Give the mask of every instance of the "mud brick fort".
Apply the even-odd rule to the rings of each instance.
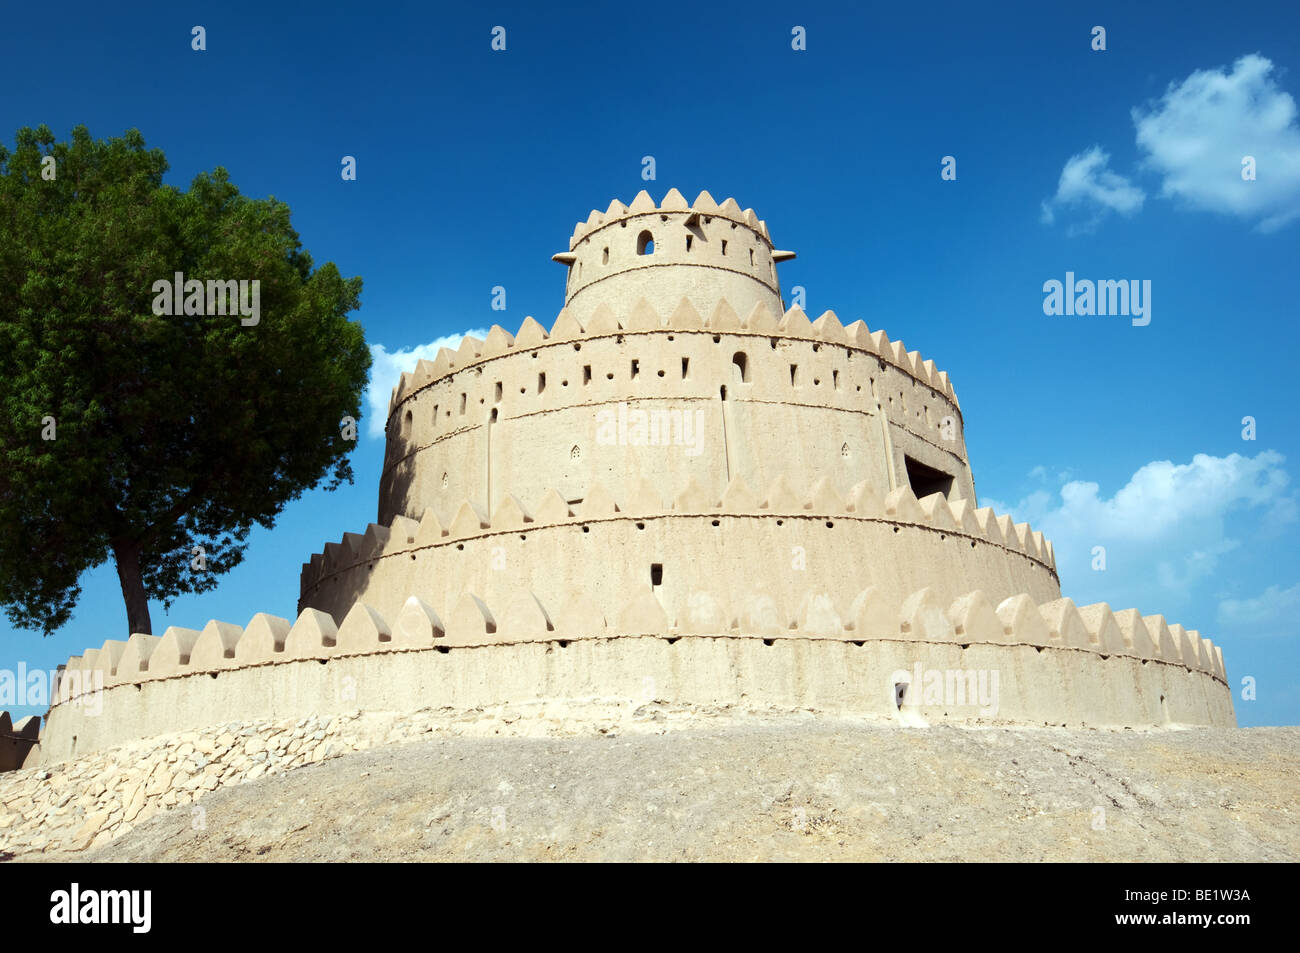
[[[675,188],[657,205],[647,193],[590,214],[555,258],[567,271],[564,307],[548,329],[529,316],[514,334],[498,327],[404,373],[391,402],[376,522],[327,544],[303,565],[297,620],[257,613],[245,626],[222,622],[105,642],[68,661],[39,737],[29,720],[9,762],[50,763],[137,738],[242,719],[305,717],[357,709],[396,711],[590,699],[787,708],[941,722],[1148,728],[1172,725],[1236,726],[1221,650],[1204,637],[1165,618],[1062,598],[1051,542],[1029,526],[978,506],[964,441],[964,416],[948,374],[883,331],[783,306],[776,266],[794,253],[777,249],[756,212],[702,193],[690,204]],[[996,714],[973,698],[929,697],[913,672],[999,673]],[[78,703],[102,679],[102,712]]]

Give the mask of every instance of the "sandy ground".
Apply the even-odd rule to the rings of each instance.
[[[159,814],[117,840],[84,854],[42,856],[42,860],[150,861],[858,860],[863,861],[1294,861],[1300,859],[1300,728],[1118,732],[1053,729],[905,729],[808,717],[764,723],[721,725],[662,733],[543,737],[454,737],[376,748],[213,792],[199,802]]]

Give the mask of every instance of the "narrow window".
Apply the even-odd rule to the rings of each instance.
[[[721,251],[722,255],[726,256],[727,246],[727,241],[722,239],[721,244]]]
[[[797,381],[797,364],[790,364],[790,381],[792,386],[798,386]]]
[[[602,264],[608,264],[609,260],[609,247],[604,247],[602,254]]]
[[[749,251],[750,264],[752,268],[754,264],[754,250],[751,248]]]
[[[637,255],[653,255],[654,251],[654,241],[651,233],[647,230],[640,233],[637,242]]]
[[[503,387],[502,382],[499,381],[495,383],[494,392],[494,402],[501,402],[503,395]]]
[[[692,250],[693,236],[687,233],[686,239],[686,243],[685,247],[687,252],[689,252]]]
[[[408,435],[411,433],[413,424],[413,414],[411,410],[407,410],[404,419],[404,433]]]
[[[464,391],[461,395],[460,406],[460,413],[462,416],[465,414],[467,405],[467,395]]]
[[[839,390],[838,374],[838,370],[833,370],[832,374],[833,382],[833,386],[835,390]]]
[[[631,359],[631,377],[634,378],[638,377],[639,373],[639,363],[637,359]]]
[[[538,387],[537,389],[539,394],[545,391],[546,385],[546,376],[545,372],[540,372],[538,376]]]
[[[681,375],[683,380],[688,379],[689,362],[689,358],[684,356],[681,360]]]
[[[589,384],[592,378],[591,365],[584,365],[583,376],[583,381],[584,385]]]
[[[747,355],[743,352],[736,352],[733,356],[733,382],[739,382],[748,383],[749,379],[747,363]]]
[[[651,564],[651,584],[654,589],[662,585],[663,577],[663,568],[662,564]]]

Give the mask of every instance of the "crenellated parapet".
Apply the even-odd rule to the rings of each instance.
[[[804,594],[793,617],[786,616],[767,593],[755,592],[739,599],[709,588],[694,588],[676,607],[665,605],[648,585],[615,605],[599,606],[586,592],[576,591],[560,602],[546,602],[524,587],[502,600],[486,600],[470,590],[439,608],[412,594],[388,617],[363,601],[357,600],[339,624],[318,609],[303,609],[295,622],[259,612],[244,628],[212,619],[201,631],[169,628],[156,643],[189,644],[190,651],[154,659],[153,664],[94,647],[68,661],[56,690],[55,706],[100,689],[265,665],[381,653],[631,637],[837,640],[856,644],[871,641],[1048,648],[1166,663],[1206,674],[1227,685],[1221,650],[1196,631],[1168,625],[1162,615],[1142,616],[1134,609],[1113,612],[1106,602],[1078,607],[1068,597],[1039,604],[1023,592],[995,603],[980,589],[944,603],[929,586],[898,600],[874,586],[863,587],[852,600],[840,600],[831,592],[813,588]],[[6,727],[7,713],[0,713],[0,733],[37,739],[38,718],[24,719],[16,729]]]
[[[492,600],[469,588],[438,606],[412,594],[391,614],[357,600],[339,623],[319,610],[305,608],[294,621],[258,613],[245,628],[213,620],[199,630],[167,629],[146,659],[108,643],[70,659],[55,690],[46,762],[152,734],[221,723],[233,718],[286,717],[369,704],[382,710],[413,710],[435,703],[451,707],[588,697],[593,683],[606,685],[606,697],[640,704],[648,679],[657,698],[703,703],[775,704],[890,716],[886,687],[932,671],[997,674],[1001,695],[995,704],[927,704],[926,715],[959,722],[1135,726],[1234,723],[1221,651],[1198,633],[1131,610],[1115,613],[1104,603],[1077,608],[1069,598],[1038,602],[1023,592],[997,601],[978,590],[944,601],[928,586],[899,598],[868,584],[847,601],[821,586],[805,590],[791,618],[764,592],[734,595],[701,583],[675,604],[665,603],[649,585],[623,594],[618,603],[602,604],[581,589],[553,602],[524,586]]]
[[[561,311],[549,332],[531,316],[526,317],[515,335],[494,324],[484,341],[467,334],[455,351],[441,347],[433,361],[421,360],[413,370],[402,374],[390,397],[388,425],[391,431],[398,407],[425,388],[460,371],[480,367],[505,355],[606,337],[625,338],[633,335],[663,332],[686,333],[722,333],[738,336],[774,337],[801,340],[819,345],[830,344],[873,355],[960,407],[949,375],[900,341],[892,341],[884,330],[870,331],[865,322],[859,319],[845,326],[834,311],[826,310],[814,321],[796,305],[780,315],[761,305],[755,305],[742,316],[724,299],[703,315],[683,296],[672,309],[662,314],[642,298],[626,309],[603,306],[584,324],[567,311]]]
[[[568,268],[565,286],[565,311],[583,324],[603,306],[615,306],[643,298],[660,311],[671,310],[683,292],[698,312],[708,314],[720,300],[728,300],[743,314],[759,303],[775,313],[783,312],[776,264],[794,257],[794,253],[774,248],[767,227],[751,208],[743,210],[732,197],[719,204],[705,191],[689,204],[677,189],[671,189],[659,205],[643,190],[628,206],[615,199],[603,214],[594,209],[585,223],[578,223],[567,250],[552,257]]]
[[[1043,602],[1060,596],[1052,546],[1037,530],[964,500],[949,501],[939,493],[918,500],[907,486],[881,495],[865,480],[844,496],[826,479],[797,490],[780,475],[759,493],[737,477],[718,495],[691,480],[668,501],[653,481],[634,480],[614,494],[599,482],[586,488],[577,504],[551,488],[525,502],[511,494],[491,513],[469,500],[448,511],[426,510],[419,521],[399,516],[388,526],[373,524],[363,533],[348,533],[302,566],[300,607],[318,608],[339,619],[358,597],[390,614],[410,592],[437,603],[455,597],[454,586],[471,579],[482,595],[495,597],[521,582],[551,601],[583,587],[606,606],[630,588],[651,584],[671,605],[686,596],[691,581],[705,572],[719,589],[740,594],[756,589],[768,594],[792,622],[808,578],[819,579],[842,600],[852,600],[855,581],[866,580],[899,597],[930,582],[945,599],[977,587],[1000,599],[1021,591]],[[589,558],[603,552],[620,554],[616,561]]]
[[[683,299],[672,313],[663,317],[642,300],[622,315],[603,307],[585,327],[563,312],[549,334],[529,318],[516,336],[494,327],[484,342],[468,336],[455,354],[445,348],[399,382],[390,414],[379,510],[380,523],[467,498],[491,510],[509,493],[526,496],[554,486],[566,499],[577,499],[586,484],[610,474],[632,473],[661,483],[690,477],[719,494],[737,474],[761,487],[783,471],[813,481],[825,477],[846,488],[866,479],[882,494],[908,483],[922,496],[940,487],[949,497],[974,499],[961,416],[948,377],[918,353],[857,321],[845,328],[831,311],[812,321],[796,307],[779,318],[757,305],[741,319],[724,300],[705,318]],[[624,424],[640,415],[673,429],[640,438]]]

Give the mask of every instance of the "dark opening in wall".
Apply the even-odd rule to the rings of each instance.
[[[602,254],[602,264],[608,264],[609,260],[609,247],[604,247]]]
[[[647,230],[641,232],[637,240],[637,255],[652,255],[654,252],[654,242],[652,234]]]
[[[584,365],[583,374],[583,381],[584,385],[589,384],[592,378],[591,365]]]
[[[726,386],[722,385],[720,388],[720,397],[722,401],[727,401],[727,393]]]
[[[432,415],[434,426],[436,427],[438,420],[438,405],[435,405],[433,409],[433,415]]]
[[[411,433],[413,420],[413,414],[411,410],[407,410],[405,414],[403,432],[408,435]]]
[[[498,414],[499,408],[494,407],[491,411],[490,420],[494,424],[498,419]]]
[[[688,253],[692,250],[693,238],[689,233],[686,237],[686,241],[685,248]]]
[[[663,577],[663,568],[662,564],[651,564],[651,582],[652,588],[658,587],[662,585]]]
[[[538,387],[537,389],[539,394],[545,391],[546,385],[546,375],[544,371],[538,374]]]
[[[790,364],[790,381],[792,386],[797,386],[797,364]]]
[[[909,484],[916,497],[920,499],[935,493],[942,493],[946,498],[950,496],[954,480],[953,476],[905,456],[905,463]]]
[[[631,359],[631,377],[634,378],[638,377],[639,373],[639,361],[636,359]]]
[[[460,414],[463,415],[465,414],[467,405],[467,394],[463,391],[461,395],[460,406]]]
[[[495,383],[494,392],[494,402],[501,402],[503,395],[503,387],[502,382],[499,381]]]
[[[688,378],[689,364],[689,358],[684,356],[681,360],[681,376],[684,381]]]
[[[727,249],[727,241],[722,239],[721,244],[721,254],[725,256]]]
[[[749,383],[749,378],[747,362],[747,355],[743,352],[736,352],[733,356],[733,365],[737,372],[732,376],[737,382]]]

